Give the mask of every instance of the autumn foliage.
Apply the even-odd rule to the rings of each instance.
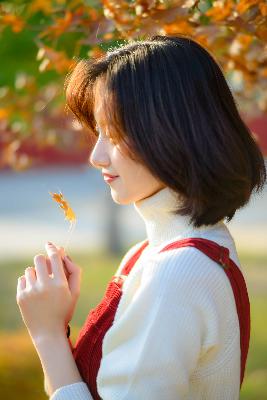
[[[75,223],[76,221],[76,217],[74,212],[70,206],[67,200],[66,200],[61,192],[59,193],[53,193],[49,192],[52,197],[53,200],[58,203],[60,208],[63,210],[65,217],[66,220],[70,221],[70,223]]]
[[[36,46],[36,60],[40,74],[54,71],[54,75],[45,86],[38,85],[36,77],[26,71],[16,77],[13,88],[5,86],[0,87],[0,150],[2,154],[0,167],[10,166],[19,170],[27,168],[34,163],[34,153],[32,158],[21,150],[27,141],[35,144],[36,148],[47,146],[66,147],[74,143],[78,150],[86,144],[81,139],[77,140],[79,127],[71,124],[73,118],[69,117],[68,126],[56,122],[66,119],[64,113],[63,80],[75,60],[81,57],[96,57],[104,53],[109,46],[115,46],[131,38],[140,39],[152,34],[163,34],[174,35],[178,33],[189,35],[213,53],[222,67],[238,103],[246,113],[258,113],[267,111],[267,0],[138,0],[134,1],[118,0],[87,1],[81,0],[34,0],[32,1],[0,2],[0,34],[9,29],[17,36],[26,31],[32,32],[32,37]]]

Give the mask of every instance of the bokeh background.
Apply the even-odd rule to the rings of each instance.
[[[263,154],[267,157],[267,6],[266,1],[253,0],[121,1],[39,0],[19,1],[0,1],[0,274],[0,398],[25,399],[47,399],[43,387],[43,375],[40,363],[21,317],[16,301],[17,278],[23,274],[26,267],[33,264],[34,254],[45,253],[44,243],[49,240],[63,247],[83,269],[83,279],[81,293],[72,322],[72,340],[74,341],[90,309],[98,303],[110,278],[116,270],[123,255],[131,245],[146,238],[144,224],[132,205],[120,206],[112,202],[109,186],[105,184],[99,171],[89,168],[88,159],[93,144],[64,106],[64,79],[76,59],[83,57],[98,57],[109,48],[132,38],[142,38],[149,34],[189,34],[213,53],[223,69],[242,116],[258,142]],[[252,326],[251,341],[245,378],[241,393],[241,400],[267,399],[267,326],[266,322],[267,288],[267,187],[261,194],[253,196],[249,204],[238,212],[228,226],[235,240],[250,294]],[[76,214],[77,220],[75,228],[71,231],[62,211],[52,199],[49,192],[63,192]]]

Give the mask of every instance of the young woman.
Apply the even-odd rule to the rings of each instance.
[[[119,204],[133,204],[146,226],[147,238],[133,246],[126,254],[108,286],[102,302],[89,314],[74,347],[66,335],[65,330],[75,309],[80,287],[80,267],[65,257],[64,262],[68,273],[64,274],[62,249],[52,244],[47,245],[48,258],[38,254],[34,259],[35,267],[28,268],[18,283],[17,301],[42,363],[46,379],[45,388],[52,400],[150,400],[237,400],[243,378],[249,344],[250,320],[249,299],[234,242],[225,223],[233,218],[235,211],[247,203],[253,191],[259,191],[264,185],[266,174],[263,158],[249,130],[242,120],[220,67],[206,50],[190,38],[182,36],[158,36],[141,41],[134,41],[109,51],[101,58],[80,61],[67,79],[66,92],[68,105],[81,123],[97,136],[90,158],[90,163],[101,171],[104,179],[110,187],[112,199]]]

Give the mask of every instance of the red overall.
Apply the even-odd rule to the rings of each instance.
[[[122,292],[122,285],[124,280],[118,276],[113,276],[107,287],[103,298],[99,305],[94,309],[90,311],[83,327],[80,332],[75,345],[72,350],[74,358],[80,373],[84,381],[87,385],[94,400],[102,400],[97,391],[96,380],[102,356],[102,344],[105,334],[112,325]],[[240,329],[241,368],[240,379],[240,387],[241,387],[244,375],[250,336],[250,306],[248,294],[244,278],[239,268],[229,257],[229,250],[210,240],[199,238],[187,238],[167,245],[160,252],[189,246],[194,247],[201,251],[213,260],[222,266],[229,279],[234,294]],[[121,272],[121,275],[128,275],[144,249],[149,244],[147,239],[138,250],[125,265]]]

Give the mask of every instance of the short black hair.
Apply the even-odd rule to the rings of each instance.
[[[84,60],[80,60],[66,79],[66,94],[67,104],[80,122],[90,128],[91,132],[96,133],[96,123],[94,117],[94,86],[97,78],[105,79],[106,91],[103,96],[103,101],[109,126],[113,127],[112,134],[114,140],[125,144],[130,156],[138,160],[148,168],[152,174],[178,194],[180,200],[177,204],[176,214],[189,215],[191,223],[196,227],[214,224],[225,218],[230,221],[238,209],[247,203],[253,191],[259,191],[263,188],[266,178],[266,171],[263,156],[251,132],[240,116],[233,96],[220,67],[208,50],[187,35],[169,36],[153,35],[144,40],[133,40],[109,51],[99,58]]]

